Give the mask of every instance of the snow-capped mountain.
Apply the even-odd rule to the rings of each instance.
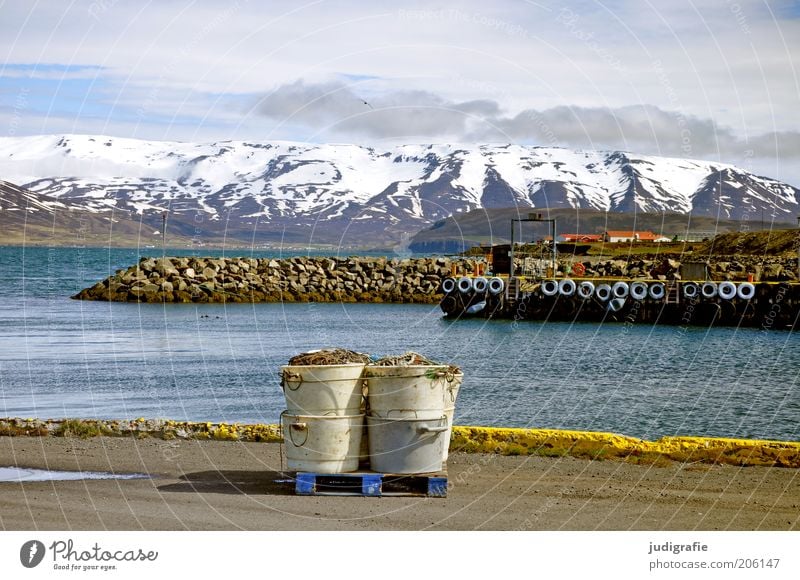
[[[798,213],[799,189],[772,179],[757,176],[726,164],[614,152],[576,151],[557,148],[508,145],[405,145],[383,150],[340,144],[316,145],[285,142],[222,142],[205,144],[146,141],[98,136],[69,135],[0,138],[0,178],[37,195],[27,207],[32,211],[40,204],[52,209],[81,207],[94,214],[109,212],[134,219],[160,216],[166,208],[171,223],[187,231],[192,227],[222,229],[237,235],[249,232],[254,238],[329,242],[398,240],[446,217],[479,208],[518,207],[554,208],[573,207],[620,212],[650,212],[673,211],[741,220],[764,210],[781,220]]]

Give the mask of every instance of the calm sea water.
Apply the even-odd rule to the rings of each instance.
[[[613,324],[577,324],[443,319],[437,306],[350,304],[164,305],[73,301],[69,296],[139,259],[136,250],[17,248],[0,248],[0,416],[23,417],[171,418],[184,420],[276,423],[283,406],[278,380],[279,366],[294,354],[313,348],[337,346],[380,355],[415,351],[463,367],[465,376],[455,420],[462,424],[613,431],[644,438],[681,434],[800,440],[800,341],[795,332],[724,328],[715,329]]]

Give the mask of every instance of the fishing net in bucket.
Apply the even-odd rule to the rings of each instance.
[[[410,366],[415,365],[436,366],[440,366],[440,364],[428,358],[421,354],[411,351],[409,351],[401,355],[393,356],[385,356],[371,363],[375,366]]]
[[[419,353],[409,351],[402,355],[394,356],[385,356],[371,363],[374,366],[448,366],[448,372],[455,374],[460,373],[460,368],[453,365],[445,365],[435,361]]]
[[[321,349],[302,353],[289,359],[288,365],[293,366],[315,366],[332,365],[354,363],[360,363],[365,364],[370,362],[370,358],[368,355],[345,349]]]

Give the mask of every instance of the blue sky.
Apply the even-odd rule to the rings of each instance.
[[[559,2],[502,1],[498,2],[330,2],[176,1],[140,4],[109,0],[7,2],[2,5],[0,80],[0,136],[52,133],[94,133],[151,139],[208,141],[229,139],[346,142],[374,145],[402,142],[509,142],[587,148],[618,149],[729,162],[800,186],[800,75],[797,70],[800,41],[800,8],[796,2],[765,2],[756,0]]]

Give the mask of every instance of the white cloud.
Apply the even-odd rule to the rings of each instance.
[[[743,156],[750,146],[782,168],[794,157],[794,137],[800,129],[800,77],[796,66],[800,44],[800,18],[788,0],[767,5],[760,0],[687,2],[617,0],[609,2],[453,2],[365,3],[352,1],[272,2],[234,1],[231,5],[207,0],[139,4],[110,0],[80,0],[67,4],[52,2],[4,4],[0,25],[6,63],[55,63],[101,67],[96,74],[104,87],[86,95],[87,104],[99,99],[117,104],[103,121],[109,132],[128,136],[132,132],[189,140],[201,135],[222,138],[381,140],[391,137],[466,139],[551,139],[535,126],[545,120],[558,142],[641,147],[670,154],[685,155],[679,118],[691,129],[692,155]],[[51,107],[26,111],[36,132],[55,132],[64,125],[66,102],[54,102]],[[2,92],[9,82],[26,83],[19,70],[0,68],[0,109],[13,110],[14,90]],[[91,132],[98,120],[76,112],[70,124],[74,132]],[[313,105],[299,110],[290,99],[311,97],[314,90],[321,91]],[[257,95],[269,95],[251,115],[245,103]],[[378,110],[364,111],[357,101],[362,97]],[[148,112],[136,122],[129,117],[139,109]],[[769,138],[772,134],[782,135],[777,149]],[[62,111],[59,117],[45,115],[48,109]],[[59,74],[40,71],[41,78]]]
[[[297,82],[279,87],[261,98],[255,108],[257,114],[270,118],[280,124],[301,124],[321,134],[374,138],[382,140],[412,137],[433,138],[463,138],[473,118],[497,115],[500,106],[491,100],[476,100],[464,102],[451,102],[429,91],[413,90],[386,92],[370,97],[368,101],[359,93],[357,85],[349,86],[341,82],[311,83]]]

